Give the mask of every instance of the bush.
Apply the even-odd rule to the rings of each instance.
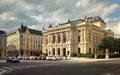
[[[85,56],[86,57],[90,58],[94,58],[94,54],[92,53],[86,53]]]
[[[79,53],[78,52],[77,57],[85,57],[85,54],[81,53]]]
[[[115,55],[110,55],[110,58],[113,58],[120,57],[120,55],[118,54],[113,54]]]
[[[98,53],[97,58],[105,58],[105,55],[103,54],[99,54]]]
[[[71,56],[72,57],[76,57],[78,55],[76,53],[72,53]]]

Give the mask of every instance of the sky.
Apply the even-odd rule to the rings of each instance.
[[[46,30],[51,23],[54,26],[60,23],[63,23],[68,21],[68,19],[73,20],[82,19],[86,16],[89,17],[100,16],[107,24],[107,29],[111,29],[115,34],[115,36],[120,37],[120,0],[0,0],[0,30],[3,30],[7,32],[11,31],[21,26],[22,21],[24,25],[27,26],[32,29],[41,30],[42,30],[44,26]]]

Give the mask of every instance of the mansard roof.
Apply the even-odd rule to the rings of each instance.
[[[25,33],[27,29],[28,29],[31,34],[42,35],[41,31],[36,30],[32,29],[30,29],[26,26],[22,25],[24,24],[22,23],[19,29],[18,29],[20,33]]]
[[[42,35],[42,32],[37,30],[29,29],[28,29],[31,34]]]

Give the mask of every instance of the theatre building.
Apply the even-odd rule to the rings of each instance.
[[[98,50],[97,47],[100,43],[103,38],[108,37],[114,37],[114,32],[113,32],[110,30],[106,30],[106,23],[98,16],[94,17],[84,17],[84,19],[80,19],[73,21],[68,20],[68,22],[59,24],[59,25],[52,27],[52,25],[50,25],[48,29],[44,29],[42,32],[42,51],[43,53],[47,53],[49,55],[57,55],[66,56],[70,57],[72,53],[84,53],[82,54],[90,53],[94,53]]]

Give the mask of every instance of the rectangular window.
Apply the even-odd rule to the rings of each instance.
[[[60,43],[60,35],[58,33],[58,43]]]
[[[55,43],[55,35],[53,35],[53,43]]]
[[[66,34],[64,32],[63,37],[63,42],[66,42]]]

